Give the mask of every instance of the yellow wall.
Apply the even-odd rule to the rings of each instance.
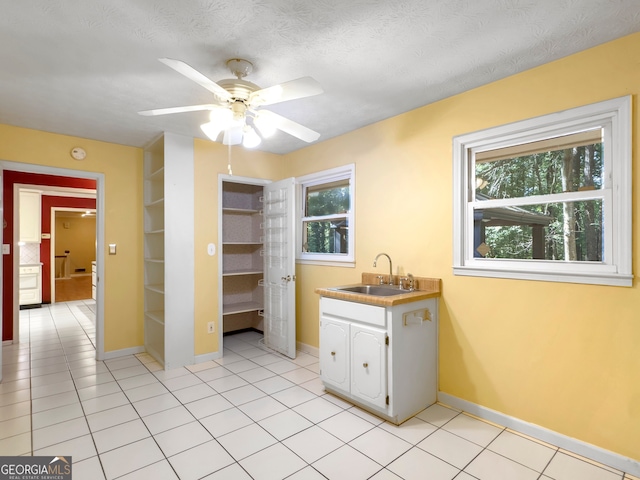
[[[625,95],[633,94],[633,159],[634,206],[640,181],[638,142],[640,125],[637,103],[640,90],[640,34],[636,34],[473,90],[287,155],[287,175],[296,176],[351,162],[356,163],[356,268],[297,266],[298,341],[318,346],[318,300],[314,288],[358,281],[363,271],[387,271],[384,261],[374,269],[371,263],[378,252],[387,252],[404,272],[442,278],[439,354],[439,390],[461,398],[638,460],[640,456],[640,292],[635,281],[632,288],[452,276],[452,136]],[[634,272],[638,272],[639,209],[633,208]]]
[[[228,147],[218,143],[196,139],[194,143],[195,181],[194,187],[195,217],[195,337],[195,354],[200,355],[219,351],[218,336],[221,326],[218,316],[219,301],[218,292],[218,280],[219,258],[222,246],[218,244],[218,174],[228,174]],[[231,147],[231,163],[233,176],[275,180],[283,177],[283,158],[279,155],[247,150],[239,147]],[[207,246],[210,242],[216,244],[216,254],[210,257],[207,252]],[[207,334],[207,324],[210,320],[215,322],[215,334]]]
[[[143,280],[142,267],[143,249],[142,236],[143,228],[142,205],[142,149],[4,125],[0,125],[0,160],[76,170],[103,173],[105,180],[105,244],[114,243],[118,245],[117,255],[108,255],[105,251],[104,351],[108,352],[143,345]],[[69,153],[74,146],[81,146],[88,152],[85,161],[74,161]]]
[[[70,274],[76,273],[76,269],[85,269],[84,273],[91,274],[91,262],[96,260],[96,217],[63,216],[63,212],[57,212],[55,219],[55,255],[64,255],[65,251],[70,251]]]

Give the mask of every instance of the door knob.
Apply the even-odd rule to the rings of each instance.
[[[291,281],[291,277],[292,276],[288,275],[285,277],[281,277],[281,280],[286,281],[284,282],[288,282]]]
[[[331,354],[333,356],[335,356],[336,352],[334,351],[332,351]]]
[[[363,362],[363,367],[366,368],[368,368],[368,364],[366,361],[364,364]]]

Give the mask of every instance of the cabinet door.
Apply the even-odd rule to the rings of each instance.
[[[20,191],[19,196],[19,237],[21,242],[34,243],[41,243],[41,196],[39,192],[25,191]]]
[[[385,408],[387,392],[387,347],[385,343],[386,334],[384,330],[356,324],[351,324],[351,350],[352,354],[351,369],[351,394],[355,397],[381,408]]]
[[[349,388],[349,323],[334,319],[328,319],[324,316],[321,320],[320,337],[320,359],[319,357],[322,381],[348,392]]]

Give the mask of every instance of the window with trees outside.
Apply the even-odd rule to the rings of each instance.
[[[624,97],[460,136],[454,139],[454,274],[626,286],[632,285],[631,257],[631,97]]]
[[[315,263],[354,262],[354,240],[353,236],[354,228],[354,180],[355,170],[353,165],[346,166],[297,178],[300,195],[300,224],[298,246],[298,261]]]

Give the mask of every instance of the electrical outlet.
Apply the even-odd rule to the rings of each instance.
[[[215,332],[215,323],[213,322],[208,322],[207,327],[207,332],[210,334]]]

